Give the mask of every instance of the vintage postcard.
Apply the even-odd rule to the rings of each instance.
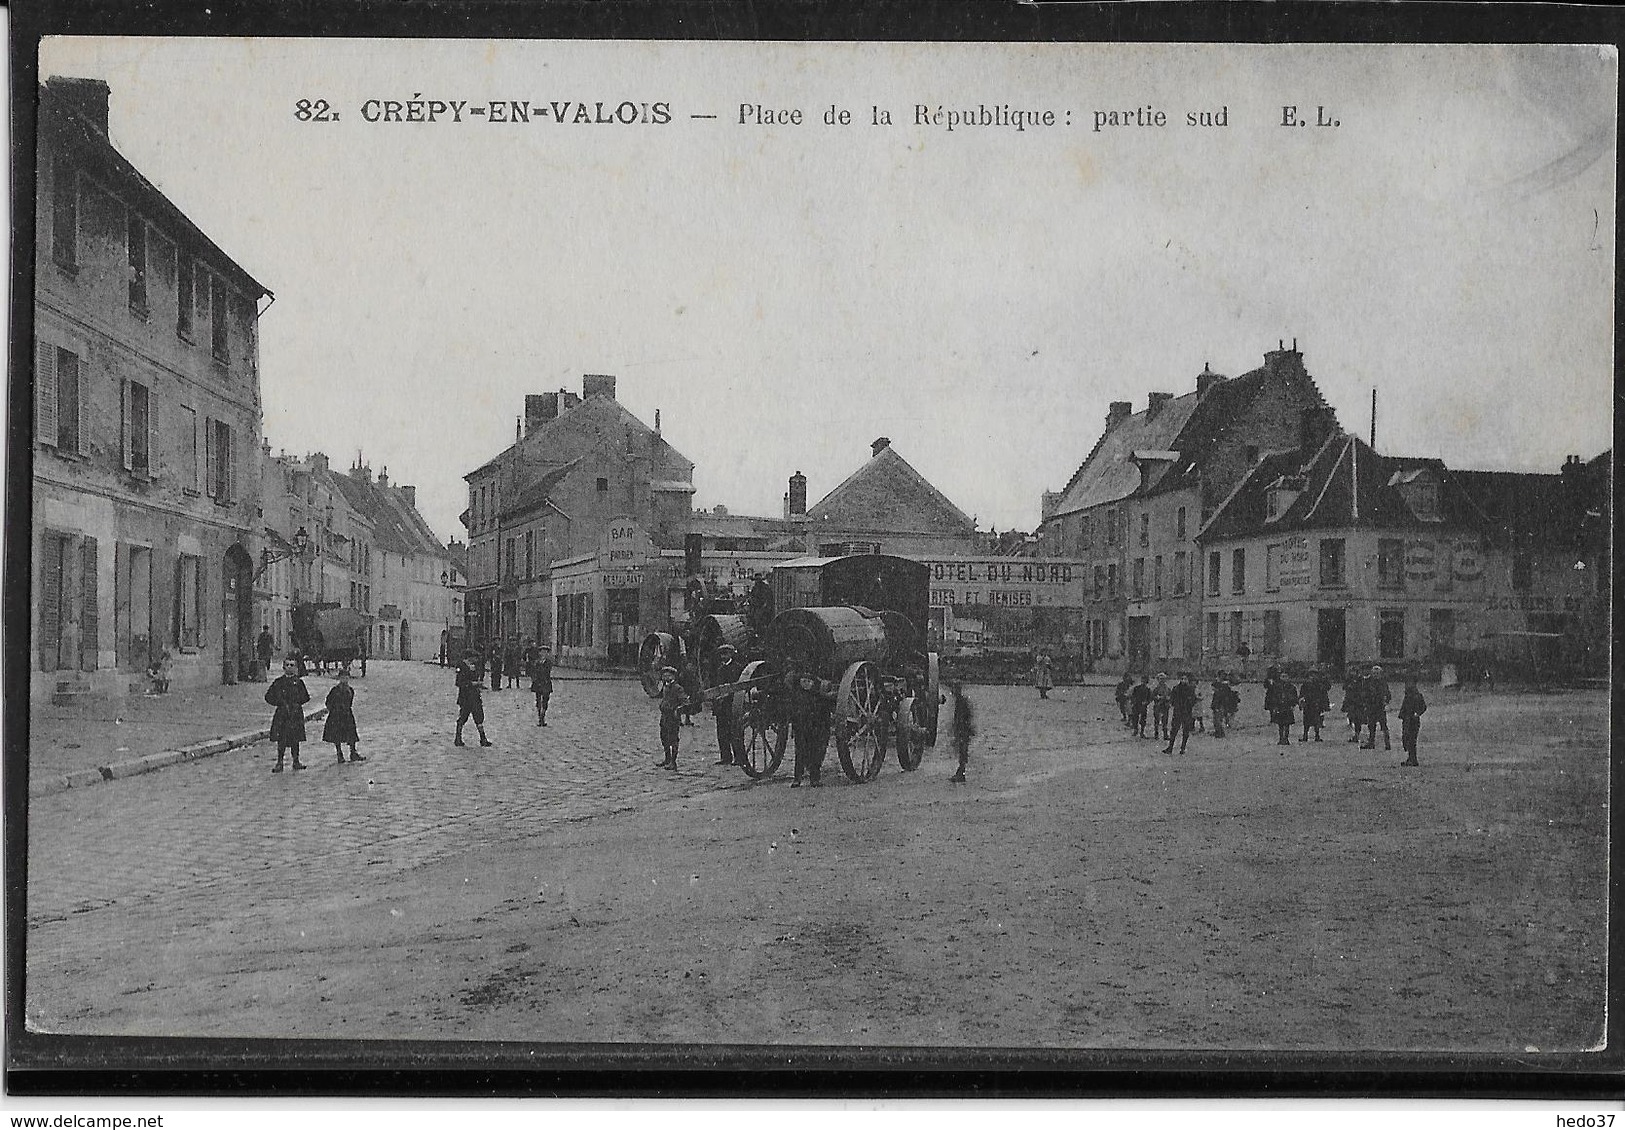
[[[1609,1036],[1609,717],[1618,59],[1613,45],[646,41],[49,35],[39,42],[33,141],[32,321],[15,340],[31,524],[17,533],[11,687],[27,693],[26,792],[26,914],[13,1065],[59,1061],[232,1063],[323,1064],[581,1064],[847,1067],[1020,1062],[1060,1069],[1157,1063],[1413,1063],[1587,1070],[1618,1061]]]

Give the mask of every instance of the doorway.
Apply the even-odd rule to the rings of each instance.
[[[1341,672],[1346,665],[1346,610],[1339,608],[1325,608],[1317,610],[1317,662],[1323,667],[1335,672]]]
[[[1151,662],[1150,649],[1150,616],[1129,616],[1128,621],[1128,658],[1130,668],[1136,670],[1148,670]]]
[[[246,677],[252,660],[251,597],[252,562],[242,545],[234,544],[228,548],[222,563],[221,666],[222,684],[234,684]]]

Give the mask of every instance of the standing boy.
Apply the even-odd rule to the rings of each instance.
[[[1157,681],[1152,693],[1153,736],[1159,738],[1169,738],[1170,690],[1165,673],[1159,672],[1156,677]]]
[[[947,702],[952,711],[951,728],[957,759],[957,770],[950,779],[950,783],[965,783],[970,742],[975,732],[973,704],[965,693],[961,683],[956,680],[948,684]]]
[[[458,667],[455,675],[459,710],[456,726],[454,746],[466,746],[462,734],[465,723],[472,718],[480,736],[480,746],[491,746],[483,727],[483,710],[482,681],[475,665],[473,653],[468,653]]]
[[[1175,736],[1181,737],[1179,754],[1184,755],[1193,726],[1193,717],[1197,700],[1197,691],[1191,683],[1189,673],[1181,673],[1178,682],[1171,690],[1169,695],[1171,726],[1168,732],[1168,745],[1164,752],[1172,755]]]
[[[680,713],[688,702],[688,694],[679,681],[677,668],[667,666],[661,670],[661,692],[659,698],[659,730],[664,759],[656,767],[676,771],[677,759],[680,737]]]
[[[1135,736],[1141,738],[1146,737],[1145,730],[1147,719],[1147,713],[1152,697],[1152,690],[1149,685],[1148,676],[1142,675],[1139,683],[1134,686],[1130,694],[1130,727]]]
[[[285,755],[290,749],[292,754],[292,768],[297,771],[306,768],[300,761],[300,744],[305,738],[303,704],[310,702],[310,695],[302,679],[298,677],[296,664],[290,659],[283,664],[283,674],[270,685],[263,700],[275,708],[270,728],[270,736],[277,744],[277,760],[271,772],[283,773]]]

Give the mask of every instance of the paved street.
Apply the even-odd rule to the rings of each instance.
[[[452,747],[450,673],[413,664],[380,664],[357,688],[365,764],[333,765],[330,747],[308,746],[309,772],[272,776],[269,745],[31,801],[28,1018],[42,1030],[126,1033],[1107,1047],[1582,1049],[1601,1036],[1607,722],[1603,694],[1463,696],[1434,691],[1419,771],[1397,769],[1400,752],[1356,750],[1332,727],[1326,743],[1275,747],[1253,687],[1243,689],[1243,730],[1220,742],[1199,734],[1183,760],[1122,732],[1105,688],[1062,688],[1042,704],[1029,688],[974,688],[981,727],[968,786],[949,786],[946,749],[931,752],[920,772],[849,787],[830,756],[831,786],[814,793],[716,768],[704,726],[686,730],[682,773],[656,770],[655,711],[632,681],[562,683],[546,730],[535,727],[527,692],[485,693],[494,749]]]

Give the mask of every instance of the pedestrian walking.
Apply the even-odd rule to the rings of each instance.
[[[283,773],[285,757],[291,750],[293,770],[306,769],[300,759],[300,744],[306,739],[303,706],[310,701],[310,695],[303,681],[297,674],[297,666],[291,659],[283,663],[283,674],[270,685],[264,697],[265,702],[275,707],[269,734],[277,746],[277,760],[271,772]]]
[[[353,709],[355,693],[350,682],[350,673],[342,669],[337,676],[337,683],[328,693],[325,700],[327,712],[321,740],[334,746],[338,763],[342,764],[346,761],[342,746],[348,744],[350,751],[350,762],[360,762],[367,759],[357,753],[358,731]]]
[[[1040,650],[1035,657],[1033,672],[1034,685],[1038,692],[1040,699],[1047,699],[1050,691],[1053,687],[1053,661],[1049,654],[1045,651]]]
[[[502,690],[503,664],[504,659],[502,642],[498,640],[493,642],[490,648],[489,664],[490,686],[492,690],[497,691]]]
[[[1405,682],[1405,688],[1399,715],[1402,725],[1402,747],[1407,755],[1401,766],[1418,766],[1417,747],[1422,714],[1426,711],[1427,705],[1414,677],[1408,677]]]
[[[1114,690],[1114,697],[1120,711],[1122,722],[1125,727],[1130,726],[1130,700],[1133,683],[1132,675],[1126,671]]]
[[[956,771],[950,778],[950,783],[965,783],[970,744],[975,732],[974,707],[970,699],[965,693],[962,683],[955,679],[948,684],[944,705],[949,705],[951,712],[950,725],[957,761]]]
[[[504,665],[508,688],[517,687],[521,679],[526,673],[518,640],[510,640],[507,646]]]
[[[1153,695],[1147,676],[1142,675],[1139,683],[1134,686],[1130,693],[1130,727],[1135,737],[1144,738],[1148,711]]]
[[[1372,665],[1366,691],[1366,718],[1369,729],[1368,740],[1362,748],[1375,749],[1376,729],[1381,728],[1383,735],[1383,749],[1392,750],[1387,717],[1388,706],[1391,701],[1391,692],[1380,666]]]
[[[530,669],[530,690],[534,696],[539,726],[547,726],[546,716],[553,688],[551,648],[543,644],[535,653]]]
[[[1170,690],[1169,699],[1171,727],[1168,732],[1168,744],[1164,752],[1172,755],[1175,736],[1180,737],[1179,755],[1184,755],[1193,727],[1194,714],[1198,700],[1197,689],[1192,685],[1189,673],[1181,673],[1175,686]]]
[[[274,642],[269,625],[262,625],[262,630],[256,640],[256,652],[259,663],[261,674],[268,679],[274,653]]]
[[[734,704],[734,694],[722,694],[712,699],[711,706],[716,728],[719,757],[716,764],[722,766],[746,764],[742,729]],[[743,668],[736,657],[736,650],[732,645],[724,644],[716,649],[713,676],[714,685],[725,685],[739,680]]]
[[[1217,677],[1212,680],[1210,696],[1210,708],[1214,724],[1212,733],[1215,738],[1224,738],[1226,733],[1226,700],[1227,688],[1222,677]]]
[[[1156,683],[1152,690],[1152,702],[1153,736],[1159,738],[1169,737],[1170,690],[1165,673],[1159,672],[1156,677]]]
[[[492,746],[483,728],[483,683],[476,665],[477,659],[475,654],[470,652],[457,669],[455,676],[459,711],[455,731],[454,746],[466,746],[462,735],[465,724],[472,719],[480,736],[480,746]]]
[[[1299,742],[1308,742],[1311,728],[1314,732],[1314,742],[1322,741],[1321,729],[1325,713],[1329,710],[1330,682],[1320,668],[1314,667],[1302,687],[1302,731]]]
[[[1291,681],[1278,675],[1267,684],[1265,696],[1265,708],[1271,720],[1278,728],[1278,745],[1290,746],[1290,732],[1295,720],[1295,708],[1298,702],[1298,690]]]
[[[676,771],[680,740],[680,725],[679,714],[688,701],[688,694],[679,681],[677,668],[667,666],[661,670],[661,690],[659,698],[659,730],[664,759],[656,767]]]

